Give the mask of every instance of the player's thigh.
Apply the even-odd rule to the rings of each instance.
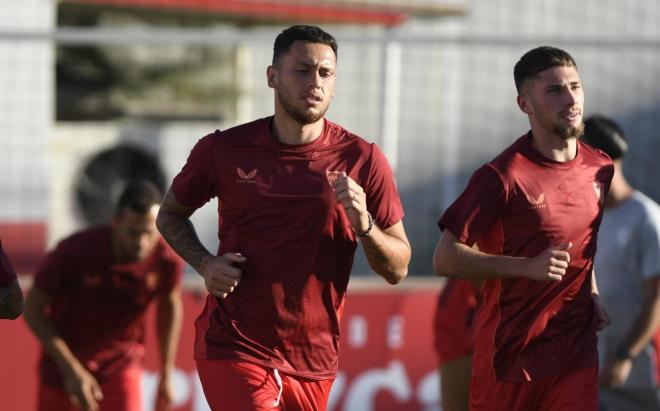
[[[598,367],[592,367],[573,371],[565,375],[553,378],[553,382],[547,386],[541,405],[539,409],[545,411],[598,411]]]
[[[282,403],[284,411],[326,411],[328,399],[334,378],[321,380],[312,380],[284,374],[281,374],[282,384]]]
[[[467,411],[469,403],[469,389],[471,377],[471,356],[462,356],[443,363],[440,367],[441,398],[443,411]]]
[[[101,384],[101,388],[103,395],[103,400],[99,402],[101,411],[143,411],[142,383],[143,371],[141,367],[131,367],[117,373]]]
[[[245,411],[282,410],[280,398],[280,389],[276,381],[272,370],[255,364],[232,360],[197,360],[197,369],[205,396],[212,411]]]

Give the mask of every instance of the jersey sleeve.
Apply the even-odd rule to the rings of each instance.
[[[364,188],[367,198],[367,204],[368,210],[380,228],[386,229],[402,220],[404,213],[400,197],[392,171],[385,156],[379,148],[373,143],[372,146],[369,175],[368,179]]]
[[[4,286],[14,281],[17,277],[15,272],[13,268],[10,263],[10,262],[5,253],[0,242],[0,286]]]
[[[506,203],[507,195],[504,184],[498,172],[489,164],[483,166],[475,172],[469,181],[467,187],[454,203],[445,211],[438,223],[440,230],[448,230],[457,237],[458,241],[467,245],[471,246],[493,226],[499,219]]]
[[[180,286],[183,278],[185,263],[169,246],[165,245],[165,248],[163,252],[162,277],[164,280],[161,284],[160,294],[165,295],[169,293]]]
[[[214,167],[214,140],[215,134],[210,134],[199,140],[193,148],[190,153],[186,163],[178,174],[174,179],[171,187],[178,203],[196,209],[202,206],[216,195],[216,175]]]
[[[34,286],[49,297],[54,298],[61,294],[71,279],[67,277],[71,271],[69,266],[70,262],[75,257],[67,252],[67,246],[61,242],[56,248],[48,253],[39,265],[35,273],[34,280]]]
[[[641,273],[644,278],[648,279],[660,276],[660,207],[648,207],[648,211],[647,218],[643,221],[640,227],[639,242],[641,244],[639,257],[641,262]]]

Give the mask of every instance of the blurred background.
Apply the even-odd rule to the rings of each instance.
[[[410,269],[413,276],[429,276],[431,253],[439,234],[434,222],[462,189],[471,172],[528,129],[525,117],[516,109],[512,65],[528,49],[546,43],[567,49],[577,60],[586,91],[586,114],[603,113],[621,122],[631,140],[631,153],[626,159],[626,171],[633,183],[656,200],[660,199],[658,120],[660,100],[660,4],[654,1],[586,0],[575,4],[538,0],[318,0],[314,1],[262,0],[25,0],[0,4],[0,153],[0,234],[18,271],[29,274],[46,248],[78,228],[107,219],[112,201],[126,176],[146,176],[165,188],[182,166],[192,145],[206,133],[272,114],[273,96],[264,79],[275,36],[287,25],[298,22],[319,24],[339,39],[337,92],[327,117],[382,147],[394,168],[406,211],[405,225],[415,251]],[[217,245],[215,206],[197,212],[195,219],[203,241],[213,250]],[[370,274],[361,252],[353,274]]]
[[[575,57],[584,83],[586,115],[598,113],[613,117],[625,128],[631,147],[623,166],[632,184],[659,202],[660,198],[660,131],[660,3],[653,0],[583,0],[577,3],[542,0],[109,0],[25,0],[0,4],[0,239],[15,267],[25,282],[47,249],[75,230],[108,219],[113,201],[127,177],[147,177],[165,189],[198,139],[208,133],[273,113],[273,98],[265,77],[275,35],[292,23],[318,24],[337,38],[339,43],[337,91],[327,117],[382,148],[394,169],[406,212],[405,226],[413,247],[411,279],[427,277],[435,294],[440,280],[431,279],[431,255],[439,235],[435,222],[446,207],[458,196],[473,170],[528,130],[527,118],[516,107],[512,67],[524,52],[541,44],[562,47]],[[198,211],[193,219],[204,243],[213,251],[217,246],[217,215],[215,203]],[[360,251],[352,277],[372,275]]]

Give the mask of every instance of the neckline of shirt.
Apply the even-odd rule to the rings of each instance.
[[[576,154],[574,158],[563,162],[554,160],[546,157],[535,148],[532,144],[532,132],[530,131],[522,137],[522,148],[521,152],[526,155],[535,163],[542,166],[559,169],[570,169],[575,167],[582,160],[582,152],[579,141],[576,141]]]
[[[302,154],[314,152],[325,143],[330,133],[330,123],[327,119],[323,119],[324,123],[323,130],[321,134],[311,142],[297,145],[288,144],[280,141],[272,134],[270,125],[275,117],[271,116],[265,118],[261,125],[262,129],[261,135],[267,138],[263,139],[263,140],[266,145],[273,148],[278,151],[282,152],[297,153]]]

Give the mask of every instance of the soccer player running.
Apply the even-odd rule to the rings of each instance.
[[[38,399],[38,411],[61,411],[65,410],[138,411],[144,409],[141,390],[144,353],[145,313],[151,301],[158,301],[156,326],[160,348],[161,374],[155,402],[157,411],[170,409],[173,397],[171,381],[181,322],[181,307],[180,284],[184,263],[167,245],[158,233],[155,222],[162,195],[154,185],[142,180],[130,181],[118,201],[111,224],[93,227],[77,233],[59,243],[44,259],[35,276],[34,285],[27,298],[25,316],[27,323],[44,348],[39,368],[40,385]]]
[[[612,324],[599,337],[599,352],[602,365],[600,376],[601,387],[600,392],[601,410],[606,411],[660,410],[660,395],[657,358],[659,348],[653,344],[653,337],[660,329],[660,206],[646,195],[630,186],[624,175],[622,162],[628,148],[624,132],[617,123],[607,117],[593,116],[585,121],[584,141],[608,154],[614,161],[615,173],[605,203],[605,210],[599,234],[599,247],[595,262],[600,294],[605,307],[612,318]]]
[[[565,51],[551,47],[539,47],[524,54],[514,67],[518,106],[528,117],[532,129],[494,159],[477,170],[460,196],[440,218],[439,227],[444,231],[432,258],[437,275],[484,280],[483,299],[475,318],[473,373],[470,390],[470,410],[596,410],[598,406],[598,363],[596,331],[605,326],[608,320],[599,300],[592,267],[596,248],[597,232],[613,172],[611,160],[604,154],[580,142],[584,96],[581,82],[574,59]]]
[[[0,240],[0,319],[16,319],[23,311],[23,294],[21,289],[15,272],[3,249]]]
[[[284,30],[275,40],[272,65],[267,68],[267,84],[274,89],[275,115],[207,135],[196,144],[181,172],[176,176],[160,210],[157,223],[164,237],[201,275],[210,294],[196,324],[195,359],[205,395],[213,410],[326,410],[328,395],[337,370],[339,329],[354,254],[359,238],[372,269],[393,285],[405,278],[411,250],[402,223],[403,211],[392,173],[384,155],[377,147],[324,118],[335,89],[337,46],[334,37],[317,27],[297,25]],[[218,197],[220,247],[216,256],[207,251],[199,241],[188,217],[213,197]]]

